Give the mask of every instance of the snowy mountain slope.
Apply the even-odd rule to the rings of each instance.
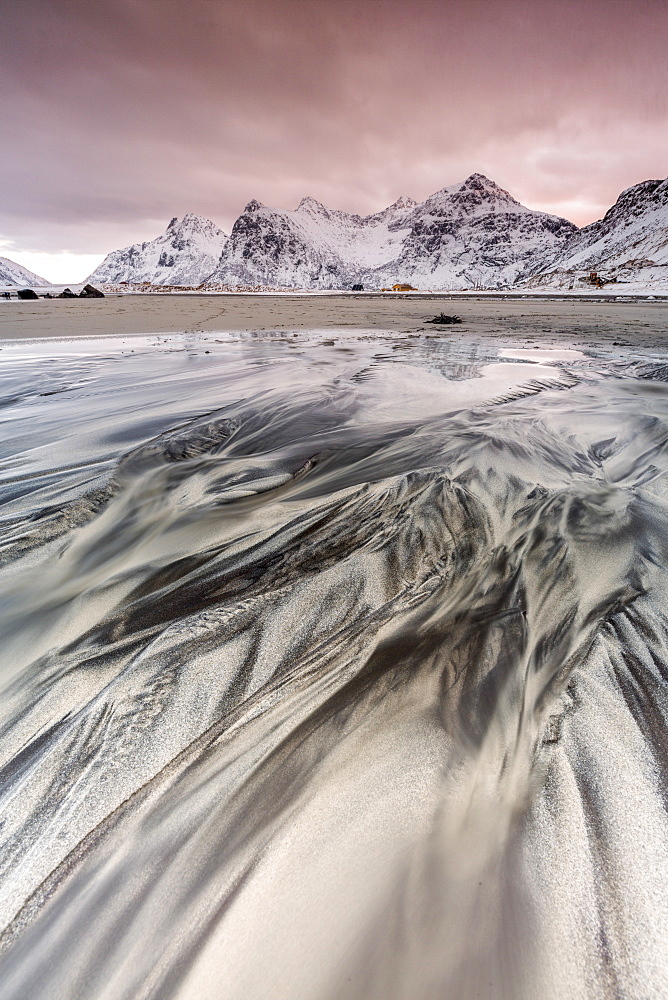
[[[4,257],[0,257],[0,285],[7,286],[22,287],[31,287],[48,286],[50,283],[45,279],[37,275],[13,261]]]
[[[366,217],[330,210],[311,198],[304,198],[295,211],[277,212],[252,200],[236,222],[211,282],[261,284],[275,287],[344,288],[358,282],[375,289],[406,280],[422,288],[469,287],[476,284],[495,286],[509,284],[558,254],[566,238],[577,230],[566,220],[527,209],[487,178],[476,173],[463,182],[437,192],[421,204],[403,197],[383,211]]]
[[[312,198],[304,197],[295,211],[276,212],[254,200],[249,203],[233,227],[230,239],[210,280],[215,282],[268,285],[274,287],[335,288],[346,287],[359,280],[359,275],[397,256],[409,230],[407,221],[416,203],[403,197],[382,212],[366,217],[330,210]]]
[[[164,233],[152,241],[135,245],[110,253],[86,280],[92,283],[119,282],[138,283],[147,282],[164,285],[181,285],[198,286],[215,268],[229,237],[210,220],[188,213],[181,219],[173,218]]]
[[[668,179],[662,180],[647,180],[624,191],[603,219],[583,228],[569,238],[550,268],[541,269],[541,273],[533,278],[529,285],[539,287],[566,287],[595,270],[604,278],[627,282],[651,284],[660,283],[665,285],[668,272]]]
[[[463,182],[440,190],[414,209],[409,221],[411,227],[399,258],[365,277],[368,284],[385,285],[404,280],[425,288],[444,288],[482,286],[491,287],[509,285],[533,270],[539,262],[551,259],[559,252],[566,239],[578,230],[573,224],[564,219],[529,209],[517,202],[510,194],[482,175],[473,174]]]

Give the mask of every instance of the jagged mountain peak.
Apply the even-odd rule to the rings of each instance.
[[[474,172],[465,179],[459,186],[461,190],[488,190],[505,194],[509,193],[503,189],[494,181],[488,178],[487,176],[477,172]]]
[[[223,233],[223,231],[213,222],[209,219],[191,212],[188,212],[180,218],[176,216],[172,218],[167,227],[165,235],[172,234],[188,235],[189,234],[200,234]]]
[[[186,228],[190,228],[194,225],[197,225],[202,222],[207,222],[212,225],[209,220],[203,219],[203,218],[192,213],[187,213],[180,217],[176,216],[172,218],[167,228],[169,230],[181,230]]]
[[[431,211],[435,209],[459,215],[486,212],[509,211],[523,213],[532,213],[505,190],[484,175],[478,173],[474,173],[462,181],[439,190],[429,197],[424,204],[427,209]]]
[[[632,192],[636,193],[640,196],[645,196],[654,199],[656,195],[668,196],[668,178],[666,179],[648,179],[626,189],[619,195],[618,202],[624,200],[627,195]]]
[[[411,198],[406,196],[400,196],[396,201],[381,211],[360,220],[361,224],[367,226],[374,226],[380,224],[388,225],[391,230],[406,228],[410,223],[410,217],[414,210],[419,207],[418,202]]]
[[[266,206],[265,206],[256,199],[251,199],[246,205],[244,209],[244,214],[249,214],[254,213],[260,211],[266,210]]]
[[[297,207],[296,211],[307,211],[317,213],[329,214],[329,210],[321,203],[312,197],[310,196],[305,196],[300,201]]]
[[[648,211],[665,208],[668,204],[668,179],[650,179],[625,189],[620,195],[615,203],[608,211],[602,220],[603,224],[616,221],[622,216],[626,216],[629,220]]]
[[[388,207],[387,211],[398,211],[411,209],[416,207],[418,203],[416,200],[408,196],[402,195],[393,203]]]

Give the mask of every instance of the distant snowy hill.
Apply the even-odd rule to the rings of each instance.
[[[173,218],[164,233],[152,241],[135,245],[110,253],[86,280],[91,283],[115,283],[120,282],[137,283],[148,282],[161,285],[182,285],[197,286],[215,269],[223,249],[228,239],[227,235],[210,220],[188,213],[181,219]]]
[[[620,282],[649,286],[656,284],[668,288],[668,179],[662,180],[647,180],[624,191],[603,219],[581,229],[567,241],[558,257],[527,284],[531,287],[582,287],[581,279],[594,270],[604,280],[615,279]]]
[[[0,256],[0,285],[4,286],[27,287],[49,286],[50,282],[9,259]]]
[[[252,200],[234,225],[231,236],[209,281],[231,284],[257,284],[274,287],[344,288],[360,282],[367,288],[379,288],[406,281],[423,288],[470,287],[477,284],[494,287],[507,285],[535,270],[537,262],[553,258],[577,227],[565,220],[526,208],[488,179],[476,173],[463,182],[441,190],[421,204],[403,197],[383,211],[366,217],[330,210],[312,198],[304,198],[296,210],[279,212]]]

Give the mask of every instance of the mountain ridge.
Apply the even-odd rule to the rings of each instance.
[[[401,281],[436,290],[472,287],[504,288],[547,281],[554,270],[568,273],[577,267],[579,253],[586,267],[595,250],[587,256],[586,249],[598,241],[598,251],[632,236],[637,260],[648,257],[644,250],[668,247],[668,181],[645,181],[624,191],[602,220],[580,229],[566,219],[526,207],[484,174],[474,173],[463,181],[440,189],[420,203],[404,195],[383,210],[365,216],[329,208],[308,194],[291,210],[275,210],[252,198],[234,223],[229,237],[210,220],[189,213],[170,222],[165,232],[154,240],[111,253],[90,276],[88,281],[166,284],[321,289],[347,288],[359,283],[372,290]]]
[[[542,260],[557,255],[560,243],[577,228],[567,220],[527,208],[482,174],[473,174],[464,181],[436,191],[420,204],[404,196],[382,211],[365,216],[330,209],[310,196],[303,197],[295,210],[276,211],[252,199],[237,220],[209,283],[333,289],[358,284],[377,289],[404,279],[433,289],[474,284],[509,285],[532,270],[538,253]]]
[[[561,254],[553,261],[550,269],[545,268],[529,282],[529,287],[570,287],[587,280],[592,271],[601,279],[626,283],[638,282],[648,285],[658,284],[668,286],[668,179],[660,180],[654,179],[641,182],[622,191],[614,205],[606,212],[603,218],[584,227],[566,241]]]

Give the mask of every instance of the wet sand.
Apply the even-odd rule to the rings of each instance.
[[[293,329],[300,309],[337,310],[331,299],[279,303],[292,328],[190,330],[200,299],[138,299],[46,304],[42,314],[113,319],[116,307],[165,319],[181,308],[182,332],[99,339],[5,341],[0,352],[4,434],[0,436],[0,989],[2,1000],[421,1000],[600,1000],[661,998],[668,980],[668,752],[668,385],[661,306],[649,335],[635,304],[444,302],[466,322],[446,329],[396,324],[396,312],[426,305],[408,300],[361,303],[387,315],[337,328]]]
[[[103,300],[47,300],[1,303],[0,308],[0,340],[125,336],[134,334],[236,330],[353,327],[399,331],[422,329],[450,337],[497,338],[522,342],[661,347],[668,337],[668,300],[621,301],[452,297],[413,298],[368,296],[233,295],[134,295],[108,297]],[[462,325],[438,328],[424,323],[439,312],[461,315]]]

